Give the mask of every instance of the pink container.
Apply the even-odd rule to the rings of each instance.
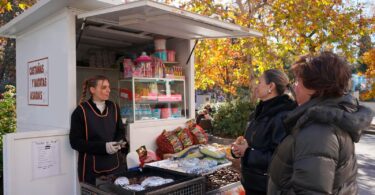
[[[172,110],[172,114],[175,114],[179,112],[179,111],[178,107],[173,107]]]
[[[167,61],[170,62],[175,62],[175,56],[176,52],[173,50],[168,50],[167,53]]]
[[[170,109],[168,108],[161,108],[161,117],[162,119],[167,118],[169,118],[171,114],[170,111]]]
[[[124,73],[123,71],[124,75],[124,78],[132,77],[133,73],[133,67],[134,65],[132,61],[130,60],[132,59],[124,59],[123,63],[123,67]]]

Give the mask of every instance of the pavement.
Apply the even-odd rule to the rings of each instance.
[[[362,105],[363,105],[370,108],[374,111],[375,111],[375,102],[364,102],[360,101],[359,103]]]
[[[375,135],[370,134],[366,134],[364,135],[363,135],[359,143],[356,143],[355,148],[356,146],[356,151],[358,167],[358,175],[357,179],[359,188],[359,195],[375,195]]]
[[[357,159],[358,167],[358,175],[357,179],[359,190],[359,195],[375,195],[375,116],[372,122],[372,126],[363,133],[365,133],[361,138],[360,142],[355,144],[356,150]],[[360,104],[370,108],[375,112],[375,102],[360,102]]]
[[[372,121],[372,124],[369,129],[364,131],[364,133],[369,134],[374,134],[375,136],[375,116]],[[360,104],[370,108],[375,112],[375,102],[360,102]]]

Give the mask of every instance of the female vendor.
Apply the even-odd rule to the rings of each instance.
[[[69,136],[71,147],[79,152],[78,165],[78,173],[79,181],[95,185],[95,181],[97,177],[113,173],[125,169],[119,168],[122,167],[119,156],[119,151],[126,153],[128,152],[128,145],[124,135],[125,135],[125,129],[122,122],[119,111],[119,107],[114,102],[109,101],[110,89],[109,79],[103,76],[99,75],[88,79],[83,83],[83,89],[80,103],[71,115],[71,123],[70,134]],[[88,91],[91,97],[86,101],[86,94]]]

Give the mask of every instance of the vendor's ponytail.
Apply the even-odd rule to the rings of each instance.
[[[87,92],[87,86],[89,82],[89,79],[87,79],[83,82],[82,87],[82,92],[80,100],[80,103],[83,103],[85,101]]]

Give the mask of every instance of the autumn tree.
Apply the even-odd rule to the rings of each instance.
[[[15,39],[0,38],[0,92],[3,91],[6,84],[11,84],[15,85]],[[35,3],[35,0],[19,0],[17,1],[13,0],[0,0],[0,26],[4,25],[16,16],[21,13],[31,5]]]
[[[211,0],[192,0],[181,6],[190,11],[217,18],[225,21],[234,23],[261,31],[264,36],[260,38],[243,38],[233,41],[226,39],[201,41],[196,50],[196,88],[201,89],[209,88],[215,85],[220,85],[227,92],[235,94],[234,88],[246,85],[250,80],[250,87],[253,86],[256,74],[268,68],[288,68],[299,55],[327,50],[333,50],[344,55],[353,63],[358,51],[358,42],[361,37],[372,33],[373,18],[364,18],[362,12],[363,4],[349,5],[341,1],[333,0],[306,1],[302,0],[291,1],[287,0],[237,0],[224,5]]]
[[[361,95],[361,99],[366,100],[374,100],[375,98],[375,48],[372,48],[372,49],[365,53],[364,54],[362,57],[363,61],[363,63],[367,65],[367,69],[365,73],[366,78],[368,79],[368,83],[371,85],[370,90],[369,90]]]

